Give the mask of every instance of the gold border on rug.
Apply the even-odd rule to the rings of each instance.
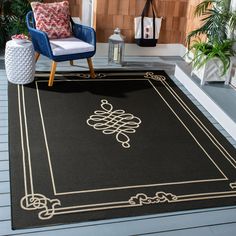
[[[149,204],[160,204],[166,202],[170,203],[177,202],[182,202],[198,200],[222,198],[234,197],[236,196],[235,185],[235,179],[228,185],[232,189],[229,191],[217,192],[209,192],[196,194],[178,195],[169,192],[159,191],[153,196],[149,196],[141,192],[123,201],[112,202],[108,202],[93,204],[69,206],[63,206],[59,198],[59,195],[79,194],[79,193],[103,191],[111,191],[123,189],[148,187],[169,185],[199,183],[208,182],[227,181],[227,185],[229,180],[225,174],[214,161],[194,136],[186,125],[179,117],[154,85],[151,80],[158,81],[162,83],[167,90],[175,99],[205,134],[209,139],[213,145],[217,147],[224,158],[236,169],[236,161],[223,146],[206,127],[194,113],[178,95],[168,83],[165,76],[161,75],[157,75],[152,72],[147,72],[142,80],[148,80],[151,85],[184,127],[186,128],[192,137],[218,170],[222,174],[223,178],[215,179],[210,179],[191,181],[143,185],[118,187],[103,189],[86,190],[62,193],[57,193],[54,179],[52,166],[50,158],[50,153],[45,129],[38,85],[39,81],[35,82],[36,86],[43,131],[45,140],[45,143],[52,182],[52,186],[55,198],[50,199],[34,190],[35,189],[31,165],[30,144],[28,136],[27,117],[25,104],[24,87],[19,85],[18,86],[18,103],[20,126],[22,153],[22,158],[24,181],[25,193],[20,202],[22,209],[31,211],[34,210],[38,210],[38,218],[41,220],[46,220],[58,215],[73,213],[121,208],[137,207]],[[104,81],[102,78],[95,81]],[[68,81],[76,81],[74,80],[65,80]],[[29,167],[27,171],[27,166]]]

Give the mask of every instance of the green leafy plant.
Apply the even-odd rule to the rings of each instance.
[[[7,32],[6,28],[9,20],[10,20],[11,13],[10,6],[10,1],[2,0],[0,0],[0,47],[1,49],[4,45],[7,38]]]
[[[187,37],[187,42],[189,46],[192,38],[197,36],[206,35],[210,42],[216,41],[222,42],[227,39],[227,35],[235,30],[236,26],[236,13],[231,11],[230,10],[230,0],[205,0],[198,4],[193,15],[197,17],[202,17],[201,21],[203,25],[197,29],[190,32]]]
[[[235,41],[232,37],[232,39],[227,38],[234,32],[236,25],[236,13],[230,10],[230,0],[205,0],[196,6],[194,15],[201,18],[202,25],[198,28],[190,32],[187,37],[188,51],[188,55],[191,51],[192,57],[191,61],[193,68],[198,69],[202,67],[208,62],[213,59],[218,58],[222,62],[222,66],[220,66],[221,76],[225,75],[230,66],[231,57],[235,55],[233,48]],[[205,42],[203,39],[200,38],[205,38]],[[193,37],[196,40],[192,40]]]
[[[230,67],[231,57],[235,55],[235,53],[233,49],[232,48],[234,41],[234,40],[227,39],[222,42],[216,41],[212,43],[207,42],[203,42],[199,39],[195,40],[189,50],[193,52],[193,58],[191,62],[193,67],[197,69],[199,69],[205,65],[208,62],[216,58],[217,58],[222,62],[221,75],[222,76],[226,73],[229,67]]]
[[[16,34],[20,34],[22,33],[27,35],[28,34],[27,25],[26,27],[25,17],[27,13],[27,12],[31,10],[31,8],[30,4],[32,0],[0,0],[0,35],[1,33],[0,40],[0,48],[4,48],[5,44],[6,41],[9,40],[12,35]]]

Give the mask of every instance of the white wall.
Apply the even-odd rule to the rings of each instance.
[[[82,3],[82,24],[89,26],[92,26],[93,18],[93,2],[95,1],[91,0],[83,0]]]
[[[235,11],[236,9],[236,0],[231,0],[231,9]]]

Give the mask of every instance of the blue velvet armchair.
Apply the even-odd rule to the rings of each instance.
[[[79,24],[75,23],[71,20],[73,36],[72,38],[59,40],[50,40],[45,32],[36,29],[35,24],[34,16],[32,11],[29,11],[26,17],[26,21],[29,33],[32,39],[32,42],[36,53],[35,58],[36,62],[41,54],[51,59],[52,63],[49,81],[48,82],[48,86],[52,86],[53,84],[57,63],[58,62],[66,61],[70,61],[70,64],[73,65],[73,60],[82,59],[86,58],[88,63],[91,78],[95,78],[95,75],[91,58],[93,57],[96,51],[96,34],[93,28]]]

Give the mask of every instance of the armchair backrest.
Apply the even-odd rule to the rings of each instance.
[[[28,29],[31,28],[36,28],[35,25],[35,20],[33,14],[33,12],[31,11],[27,13],[26,17],[26,21]]]
[[[50,44],[48,37],[46,33],[38,30],[36,29],[34,16],[32,11],[31,11],[27,13],[26,18],[27,27],[32,40],[32,41],[35,51],[50,58],[53,58],[52,50]]]

